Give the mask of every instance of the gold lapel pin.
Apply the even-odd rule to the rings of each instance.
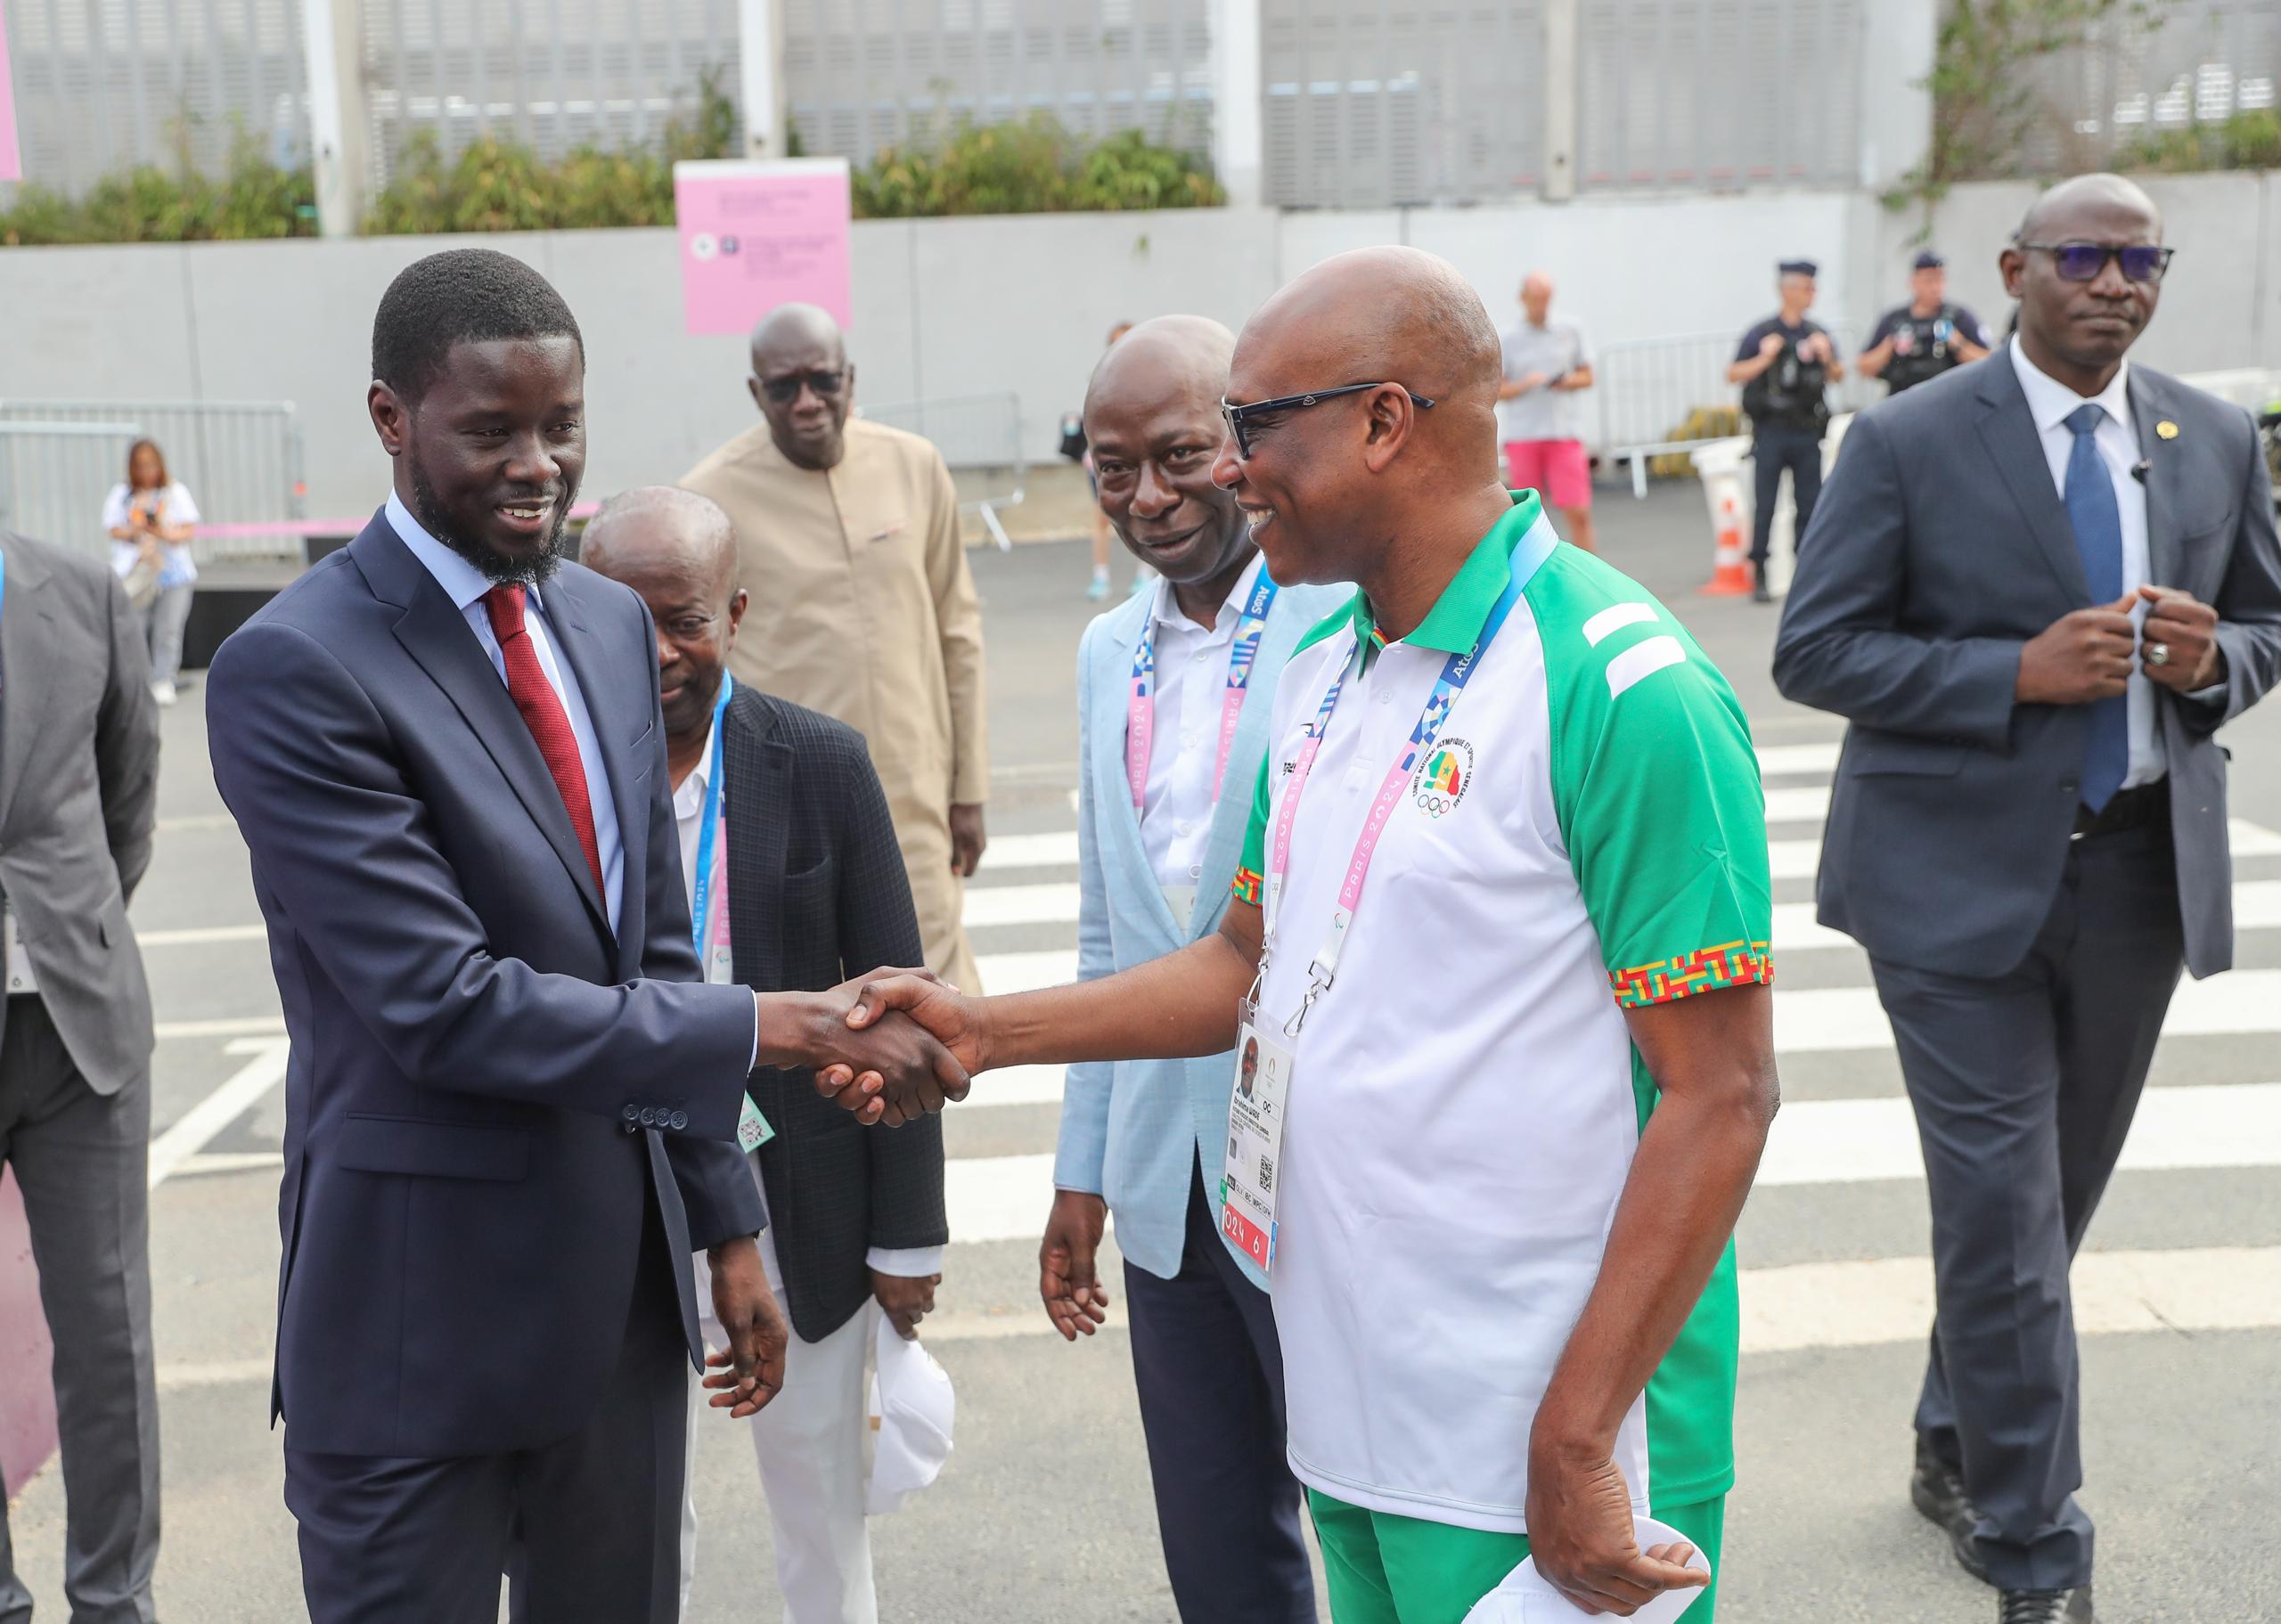
[[[2156,422],[2155,431],[2159,438],[2166,441],[2178,439],[2180,431],[2179,426],[2173,421],[2165,420]]]

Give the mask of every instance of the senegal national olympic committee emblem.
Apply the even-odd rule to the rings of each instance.
[[[1454,810],[1470,788],[1476,765],[1473,747],[1461,738],[1437,740],[1413,777],[1411,788],[1414,803],[1430,817],[1437,819]]]

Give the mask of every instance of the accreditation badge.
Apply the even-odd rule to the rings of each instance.
[[[1277,1241],[1276,1219],[1280,1151],[1294,1064],[1292,1051],[1258,1023],[1256,1006],[1249,999],[1242,1001],[1236,1073],[1231,1089],[1221,1220],[1223,1235],[1264,1270],[1271,1270]]]
[[[742,1096],[740,1117],[737,1128],[737,1141],[741,1150],[748,1155],[773,1138],[774,1131],[748,1094]]]

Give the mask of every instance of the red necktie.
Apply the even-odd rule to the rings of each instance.
[[[525,624],[525,588],[509,583],[492,588],[483,596],[486,611],[503,655],[510,694],[532,735],[560,794],[580,845],[589,863],[599,895],[608,898],[585,775],[576,737],[560,698],[545,675]]]

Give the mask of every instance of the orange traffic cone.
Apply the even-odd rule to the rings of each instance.
[[[1731,518],[1731,513],[1721,516],[1723,521],[1717,532],[1714,551],[1714,572],[1712,580],[1699,589],[1701,595],[1723,596],[1748,595],[1753,590],[1739,522]],[[1725,505],[1731,510],[1735,504],[1730,498]]]

